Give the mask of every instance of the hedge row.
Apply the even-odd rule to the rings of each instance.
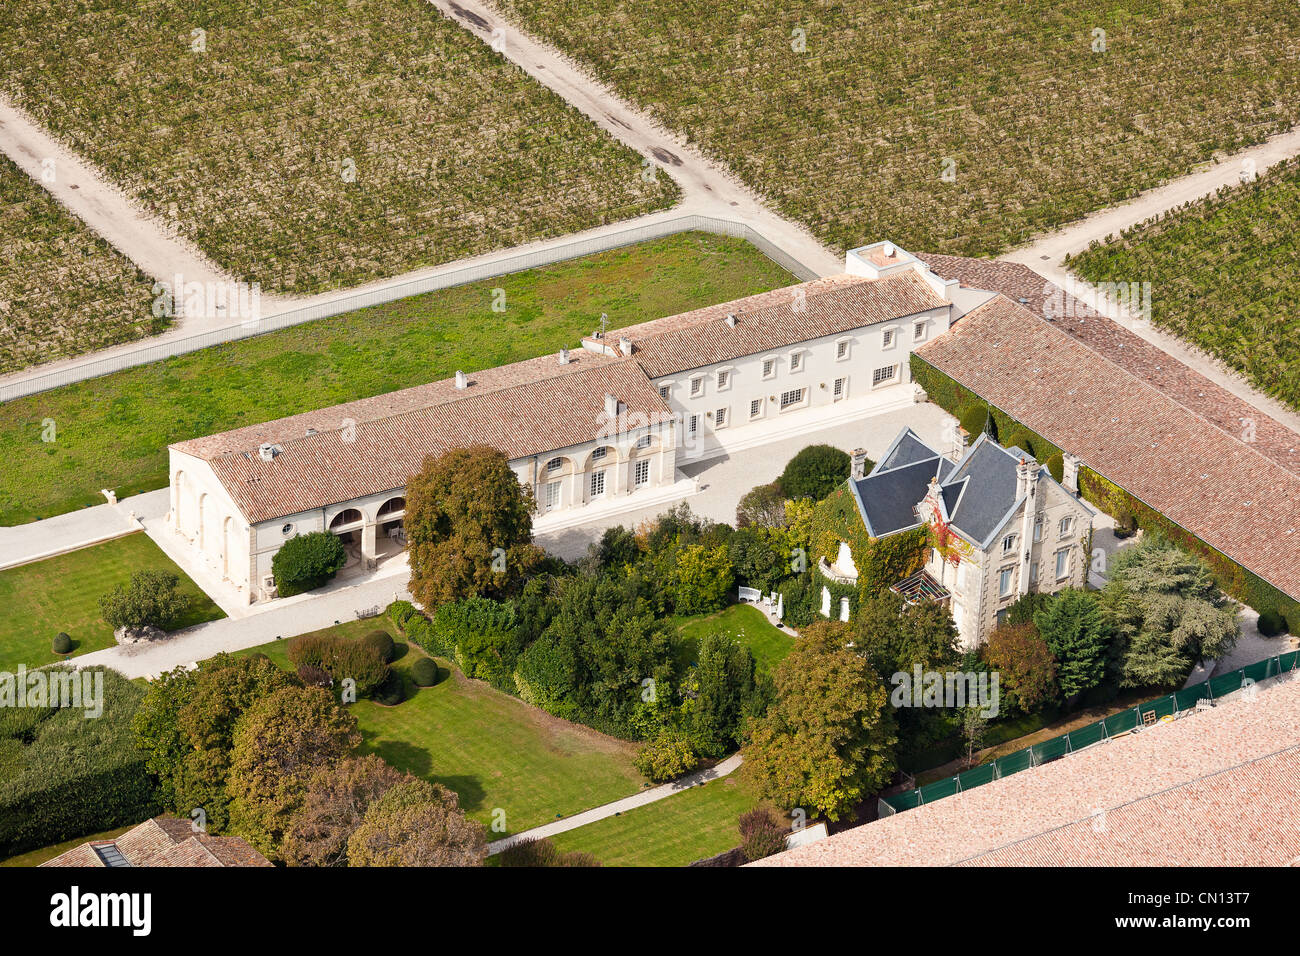
[[[1211,568],[1218,586],[1226,593],[1261,613],[1271,610],[1281,614],[1292,628],[1300,621],[1300,603],[1215,548],[1090,468],[1080,467],[1079,490],[1085,500],[1112,516],[1126,507],[1142,529],[1159,533],[1201,557]],[[1001,434],[1023,431],[1032,437],[1036,450],[1050,448],[1053,455],[1060,450],[1027,426],[989,403],[913,353],[911,359],[912,378],[925,390],[930,400],[954,415],[974,402],[987,404]]]
[[[82,709],[48,710],[37,724],[3,740],[10,752],[6,776],[0,783],[0,856],[13,855],[112,828],[138,823],[163,811],[152,777],[147,770],[144,756],[136,747],[132,720],[144,692],[113,671],[104,671],[104,702],[102,715],[89,719]]]

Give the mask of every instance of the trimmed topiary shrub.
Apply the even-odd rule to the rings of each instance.
[[[1063,454],[1058,452],[1051,455],[1047,458],[1045,464],[1053,479],[1059,483],[1063,481],[1064,471],[1064,467]]]
[[[346,551],[340,538],[329,532],[320,531],[296,536],[285,543],[272,558],[272,570],[279,596],[285,597],[312,590],[329,582],[346,563]]]
[[[850,476],[851,457],[845,452],[829,444],[808,445],[791,458],[779,479],[779,487],[788,499],[810,498],[819,502]]]
[[[368,633],[361,640],[362,644],[375,650],[384,662],[389,663],[394,659],[396,650],[395,644],[392,638],[386,631],[377,630]]]
[[[1270,637],[1288,632],[1288,622],[1277,610],[1269,609],[1260,613],[1258,621],[1258,628],[1261,634]]]
[[[1017,428],[1012,430],[1003,444],[1006,448],[1017,447],[1031,455],[1037,457],[1033,434],[1024,428]]]
[[[381,685],[371,694],[373,701],[386,706],[394,706],[406,700],[406,691],[404,682],[400,673],[390,669],[387,677]]]
[[[70,653],[73,648],[72,641],[68,634],[61,632],[53,638],[52,649],[53,653],[60,655]]]
[[[972,440],[984,431],[989,418],[989,413],[987,407],[981,404],[974,404],[965,406],[958,410],[957,415],[959,423]]]
[[[422,657],[414,662],[411,673],[413,681],[417,687],[428,687],[436,685],[439,678],[440,670],[436,662],[432,658]]]

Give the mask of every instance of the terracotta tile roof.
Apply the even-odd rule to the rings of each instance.
[[[1017,865],[1285,865],[1300,853],[1300,748],[1295,739],[1300,720],[1300,679],[1261,688],[1253,701],[1240,696],[1166,724],[1160,724],[970,790],[832,836],[753,864],[779,866]]]
[[[620,337],[632,339],[633,355],[650,378],[679,373],[915,314],[947,304],[915,271],[910,271],[878,279],[844,275],[828,277],[608,332],[603,342],[617,349]],[[737,319],[734,328],[725,321],[729,313]]]
[[[147,820],[113,840],[85,843],[40,865],[51,867],[107,866],[100,853],[115,850],[130,865],[136,867],[233,867],[267,867],[272,865],[265,857],[240,838],[193,832],[190,821],[166,816]]]
[[[231,435],[261,436],[288,433],[280,423],[175,445],[180,451],[201,452],[248,521],[260,522],[403,487],[428,456],[480,442],[495,447],[512,459],[550,452],[634,427],[671,420],[671,410],[634,361],[599,359],[560,367],[552,356],[542,377],[507,385],[498,370],[472,375],[467,390],[436,382],[416,402],[405,396],[395,405],[402,410],[380,417],[375,404],[366,404],[355,416],[357,402],[320,412],[317,422],[340,422],[352,416],[356,426],[345,432],[336,428],[279,440],[280,451],[269,461],[261,460],[255,443],[242,444]],[[605,422],[604,395],[614,394],[627,408],[618,423]]]
[[[1300,599],[1300,476],[1282,467],[1255,447],[1216,427],[1159,389],[1001,295],[964,316],[947,335],[936,338],[917,351],[922,358],[1057,445],[1078,455],[1085,464],[1288,594]]]
[[[917,254],[939,276],[958,279],[962,286],[999,292],[1016,301],[1023,298],[1025,307],[1222,429],[1231,434],[1242,434],[1245,422],[1253,422],[1255,433],[1254,448],[1290,470],[1300,475],[1300,435],[1108,317],[1095,312],[1022,264],[991,260],[933,254]]]

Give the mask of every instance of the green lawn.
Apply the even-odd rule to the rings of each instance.
[[[419,296],[97,378],[0,405],[0,524],[18,524],[99,502],[99,488],[114,488],[120,497],[164,486],[169,443],[448,377],[458,369],[474,370],[531,357],[571,345],[598,325],[603,312],[614,328],[786,285],[794,279],[743,240],[689,233],[491,280]],[[54,419],[58,440],[42,443],[43,420]],[[493,312],[493,288],[505,290],[505,312]]]
[[[586,851],[607,866],[685,866],[697,860],[713,856],[739,845],[738,819],[741,814],[755,807],[759,800],[739,781],[737,772],[725,778],[676,794],[661,801],[554,836],[550,839],[563,851]]]
[[[1089,281],[1151,282],[1152,322],[1197,345],[1248,377],[1257,387],[1300,410],[1300,315],[1295,308],[1300,289],[1300,161],[1295,158],[1274,168],[1252,184],[1226,190],[1201,202],[1177,209],[1156,222],[1141,224],[1106,243],[1098,244],[1067,261],[1070,268]]]
[[[771,625],[761,611],[751,605],[737,604],[718,612],[678,620],[678,632],[684,638],[698,645],[698,641],[709,634],[720,633],[749,646],[759,666],[770,670],[785,657],[794,644],[794,635]]]
[[[0,671],[11,671],[19,664],[33,666],[51,663],[59,658],[51,651],[52,640],[59,631],[68,633],[74,641],[74,656],[114,645],[112,629],[100,617],[98,599],[119,583],[125,583],[136,569],[156,568],[172,571],[181,578],[181,591],[192,598],[189,609],[174,628],[178,629],[226,616],[142,531],[114,540],[0,572]]]
[[[376,753],[396,767],[440,783],[457,792],[468,815],[491,827],[494,809],[504,810],[506,831],[488,833],[494,839],[630,795],[645,784],[630,762],[636,746],[559,719],[481,683],[470,681],[446,661],[439,661],[444,677],[435,687],[418,689],[409,683],[409,667],[424,652],[402,644],[405,652],[394,665],[408,677],[408,689],[414,695],[395,707],[385,707],[365,699],[352,706],[362,732],[364,750]],[[402,641],[385,617],[353,622],[329,630],[355,637],[381,627]],[[286,640],[241,653],[263,652],[283,667],[288,667]]]

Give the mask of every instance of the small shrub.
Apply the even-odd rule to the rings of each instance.
[[[1261,634],[1270,637],[1288,632],[1288,623],[1281,613],[1271,608],[1261,613],[1258,620],[1258,628]]]
[[[401,632],[405,635],[409,622],[421,614],[410,601],[399,600],[391,603],[386,610],[387,615],[394,625]]]
[[[739,827],[742,851],[749,863],[773,855],[786,849],[787,833],[770,810],[760,807],[742,814],[739,820]]]
[[[526,867],[597,867],[601,865],[593,855],[579,851],[562,852],[547,838],[530,838],[519,841],[496,855],[500,866],[513,868]]]
[[[392,638],[386,631],[376,630],[365,635],[361,640],[362,644],[373,649],[385,663],[391,663],[395,656],[396,647]]]
[[[403,702],[406,698],[405,685],[400,672],[390,669],[387,677],[384,681],[371,695],[376,702],[387,706],[394,706]]]
[[[302,535],[298,535],[286,542],[272,558],[272,570],[279,596],[285,597],[312,590],[326,584],[346,564],[346,552],[340,537],[328,532],[318,531]]]
[[[411,673],[413,681],[417,687],[429,687],[437,684],[440,671],[436,662],[432,658],[422,657],[414,662]]]
[[[984,431],[989,418],[988,408],[982,404],[972,404],[959,409],[957,417],[961,426],[968,434],[972,441]]]
[[[698,767],[699,759],[687,738],[683,735],[666,730],[644,745],[634,759],[635,768],[652,782],[659,783],[674,779]]]
[[[53,653],[60,655],[70,653],[72,649],[72,640],[68,634],[61,632],[53,638],[52,649]]]
[[[1137,522],[1135,517],[1126,505],[1120,503],[1115,508],[1113,514],[1115,524],[1114,531],[1115,537],[1123,539],[1131,536],[1137,531]]]
[[[114,628],[154,626],[167,631],[189,604],[189,599],[178,592],[179,578],[175,573],[161,570],[148,569],[135,571],[126,585],[119,585],[99,599],[103,620]]]
[[[1063,454],[1058,452],[1051,455],[1047,458],[1045,464],[1053,479],[1059,483],[1063,481],[1064,473],[1064,465]]]
[[[297,674],[306,686],[312,686],[324,688],[332,687],[333,681],[329,673],[319,666],[308,664],[303,664],[297,667]]]
[[[288,659],[297,666],[309,665],[325,670],[337,684],[348,678],[355,680],[357,696],[368,696],[385,683],[391,670],[377,648],[357,640],[350,639],[331,634],[306,634],[289,639]]]
[[[788,498],[797,499],[807,497],[819,502],[850,476],[851,457],[845,452],[830,445],[820,444],[807,446],[791,458],[779,479],[779,487]]]

